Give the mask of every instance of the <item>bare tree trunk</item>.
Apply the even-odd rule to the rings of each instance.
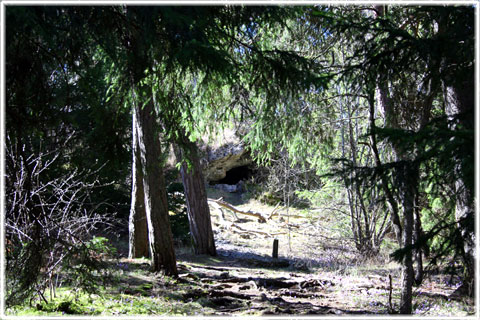
[[[190,230],[194,244],[194,250],[196,254],[208,254],[214,256],[216,255],[216,251],[211,221],[210,212],[207,200],[207,195],[205,187],[205,181],[203,175],[196,145],[188,140],[184,135],[182,144],[183,152],[179,146],[175,146],[175,153],[178,161],[182,162],[180,171],[184,188],[186,199]],[[190,169],[184,158],[185,155],[191,163]]]
[[[465,271],[464,280],[464,290],[470,295],[474,294],[475,272],[475,212],[473,194],[473,184],[466,181],[466,175],[465,170],[468,165],[472,166],[475,164],[466,164],[459,156],[454,159],[456,163],[455,168],[455,175],[456,179],[455,184],[456,201],[455,216],[463,241]],[[449,86],[445,84],[446,98],[446,113],[451,121],[458,115],[457,123],[452,123],[451,128],[453,130],[460,126],[467,130],[474,130],[474,80],[472,76],[472,79]],[[473,150],[473,144],[470,149]]]
[[[415,243],[419,241],[423,233],[421,223],[420,211],[419,206],[419,200],[418,187],[415,191],[415,203],[414,214],[413,237],[413,242]],[[415,249],[414,253],[415,263],[415,285],[420,286],[423,280],[424,271],[423,268],[423,251],[421,247]]]
[[[389,128],[398,128],[398,123],[397,114],[394,109],[394,107],[388,96],[387,83],[385,78],[384,80],[384,75],[379,75],[377,82],[378,102],[379,110],[385,115],[385,126]],[[401,221],[398,211],[398,207],[396,204],[392,194],[388,187],[386,179],[384,177],[384,187],[387,198],[391,208],[391,224],[394,230],[398,244],[402,246],[402,239],[403,237]],[[384,5],[376,5],[375,8],[377,12],[377,17],[383,17],[388,9],[388,7]],[[372,133],[371,139],[372,141],[372,147],[376,149],[376,143],[374,133]],[[374,128],[373,110],[371,110],[370,118],[371,126]],[[378,156],[378,150],[375,156],[377,165],[381,164]],[[396,154],[395,145],[393,148]]]
[[[420,117],[419,130],[421,130],[425,128],[429,122],[431,117],[431,112],[435,95],[440,89],[440,82],[438,78],[432,77],[427,84],[427,91],[422,106],[422,112]],[[417,180],[415,183],[415,199],[413,235],[413,242],[416,243],[420,240],[423,234],[420,211],[420,202],[419,187],[418,183],[420,170],[419,165],[416,163],[413,164],[415,172],[417,173]],[[428,256],[428,250],[427,246],[423,245],[414,250],[415,267],[415,285],[420,286],[423,281],[424,276],[423,261],[423,255],[424,251]],[[438,64],[430,63],[431,68],[434,69],[438,68]],[[421,150],[417,149],[416,152],[423,152],[426,150]]]
[[[402,227],[399,212],[398,205],[389,187],[388,188],[389,183],[388,178],[383,171],[380,174],[382,184],[390,210],[390,219],[392,227],[393,227],[397,242],[400,246],[402,243]],[[381,167],[382,163],[381,163],[376,139],[375,113],[375,100],[372,93],[369,99],[370,111],[369,118],[371,134],[370,137],[371,145],[376,166]],[[378,104],[380,109],[383,109],[387,115],[386,118],[393,117],[388,113],[394,112],[387,100],[386,90],[383,86],[378,89],[380,98]]]
[[[417,181],[418,171],[412,163],[405,156],[400,148],[396,145],[392,145],[395,154],[396,160],[399,164],[396,174],[397,178],[398,192],[403,211],[403,226],[400,222],[400,217],[397,210],[393,211],[391,217],[395,232],[398,240],[401,233],[401,239],[400,246],[406,248],[412,245],[414,222],[414,210],[415,196],[417,188]],[[414,281],[413,254],[412,250],[407,250],[402,261],[402,283],[400,309],[400,314],[411,314],[412,310],[412,289]],[[385,85],[381,80],[378,89],[380,98],[379,105],[385,111],[386,126],[396,128],[398,125],[392,104],[388,99]]]
[[[143,106],[139,101],[136,101],[135,110],[137,115],[136,120],[136,127],[138,135],[138,142],[140,151],[143,174],[144,200],[148,227],[148,235],[151,257],[152,255],[152,266],[154,271],[164,271],[166,275],[177,276],[176,259],[173,244],[173,237],[169,220],[165,181],[163,173],[160,142],[158,136],[158,130],[152,99]]]
[[[159,137],[159,126],[157,122],[157,115],[154,106],[151,87],[139,84],[145,76],[145,71],[149,66],[150,57],[149,52],[150,45],[146,40],[143,32],[149,31],[138,28],[129,28],[124,35],[124,45],[127,52],[128,63],[127,67],[129,73],[136,117],[134,125],[137,133],[143,179],[144,203],[148,229],[149,250],[151,255],[151,263],[153,271],[158,272],[163,271],[166,275],[177,276],[176,260],[173,243],[173,237],[169,220],[166,190],[163,171],[161,147]],[[133,7],[124,7],[125,17],[131,21],[142,20],[146,12]]]
[[[351,223],[350,223],[353,236],[354,243],[359,243],[360,239],[360,230],[358,230],[358,227],[356,211],[354,207],[353,194],[352,189],[346,176],[343,176],[344,184],[345,188],[347,192],[347,197],[349,206],[350,214],[350,219]],[[346,155],[345,146],[345,122],[341,120],[341,132],[342,158],[346,158],[345,153]],[[342,100],[340,100],[340,112],[343,116],[344,113],[343,108],[344,105]],[[339,89],[336,90],[340,93]],[[354,156],[351,158],[355,159]],[[345,165],[342,166],[345,168]],[[350,176],[351,179],[351,173]]]
[[[393,197],[387,187],[386,190],[387,197],[390,201],[393,208],[391,216],[391,220],[397,239],[401,247],[405,248],[412,245],[413,235],[415,193],[417,180],[418,171],[411,168],[410,164],[403,151],[395,145],[392,145],[395,155],[397,163],[399,162],[396,175],[398,187],[398,192],[403,211],[403,227],[401,223],[398,208],[394,203]],[[400,314],[412,314],[412,289],[414,281],[413,254],[412,250],[407,250],[402,261],[402,282],[400,308]],[[379,75],[377,82],[378,101],[379,109],[384,112],[385,120],[385,126],[389,128],[399,128],[399,125],[393,102],[389,98],[387,88],[388,80],[383,75]],[[378,16],[384,16],[386,8],[382,6],[376,6]],[[374,129],[373,115],[371,109],[371,120],[372,126]],[[375,162],[379,163],[378,154]],[[372,140],[374,137],[374,132],[372,132]],[[376,144],[372,144],[376,149]]]
[[[136,125],[136,113],[134,109],[133,115],[132,128],[132,152],[133,156],[132,169],[132,187],[131,204],[129,220],[129,258],[149,257],[148,229],[145,208],[143,181],[143,174],[142,170],[140,149],[138,143],[138,137]]]
[[[399,192],[403,208],[403,226],[402,243],[404,247],[412,244],[413,225],[414,215],[414,203],[416,179],[415,178],[417,174],[410,166],[408,162],[404,162],[399,169]],[[413,250],[406,250],[402,263],[402,286],[400,306],[400,314],[412,314],[412,287],[414,282],[413,255]]]

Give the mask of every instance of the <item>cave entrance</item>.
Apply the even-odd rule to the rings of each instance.
[[[234,185],[241,181],[242,180],[246,180],[250,177],[251,177],[253,173],[251,169],[250,169],[248,165],[244,165],[246,166],[242,166],[236,167],[231,169],[226,172],[226,176],[222,179],[221,180],[213,181],[209,184],[213,185],[218,184],[223,184]]]

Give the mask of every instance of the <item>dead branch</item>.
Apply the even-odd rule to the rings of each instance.
[[[241,227],[233,223],[232,223],[231,227],[233,227],[239,230],[240,231],[235,231],[239,233],[257,234],[266,235],[264,236],[272,237],[278,235],[286,234],[286,232],[270,233],[265,232],[261,231],[253,230],[248,230]]]
[[[284,223],[283,226],[285,228],[294,228],[299,229],[301,226],[297,224],[288,223]]]
[[[261,213],[252,211],[250,210],[248,211],[244,211],[237,208],[220,199],[217,200],[208,198],[208,201],[211,202],[215,203],[220,206],[225,208],[235,213],[251,216],[258,218],[259,222],[264,223],[266,223],[266,219]]]
[[[221,221],[223,225],[226,225],[226,222],[225,213],[221,206],[216,203],[211,203],[211,204],[214,208],[220,212]]]
[[[285,217],[292,218],[304,219],[308,219],[309,218],[301,215],[284,214],[282,214],[276,213],[275,216]]]
[[[272,211],[268,217],[267,220],[270,220],[273,216],[277,214],[277,208],[279,207],[280,203],[279,201],[278,203]]]

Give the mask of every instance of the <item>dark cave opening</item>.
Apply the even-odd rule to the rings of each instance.
[[[247,164],[246,166],[242,166],[236,167],[231,169],[226,172],[226,176],[222,179],[221,180],[213,181],[210,183],[211,185],[220,184],[224,184],[233,185],[237,184],[240,180],[245,180],[252,176],[252,171]]]

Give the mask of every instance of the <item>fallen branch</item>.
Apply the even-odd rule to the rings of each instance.
[[[236,228],[241,231],[239,233],[249,233],[259,234],[267,236],[272,237],[277,235],[286,234],[286,232],[270,233],[265,232],[261,231],[253,230],[248,230],[241,227],[233,223],[231,226]]]
[[[278,203],[272,211],[268,217],[267,220],[271,219],[273,216],[278,214],[277,209],[279,207],[280,203],[279,201]]]
[[[191,267],[197,269],[203,269],[219,271],[234,271],[239,269],[231,268],[224,268],[220,267],[206,266],[200,265],[190,264]]]
[[[212,206],[220,212],[220,214],[221,220],[223,225],[226,225],[227,223],[225,216],[225,213],[221,206],[216,203],[211,203]],[[234,218],[237,219],[239,219],[238,218],[233,211]],[[219,200],[222,199],[221,197]]]
[[[244,211],[237,208],[220,199],[217,200],[208,198],[208,201],[214,203],[231,211],[234,213],[237,213],[245,215],[252,216],[258,218],[259,222],[264,223],[266,223],[266,219],[261,213],[252,211],[251,210],[247,211]]]
[[[283,214],[276,213],[275,215],[278,216],[282,217],[295,218],[303,219],[307,219],[309,218],[301,215]]]
[[[302,226],[295,224],[289,223],[285,223],[283,224],[284,228],[294,228],[298,229]]]

